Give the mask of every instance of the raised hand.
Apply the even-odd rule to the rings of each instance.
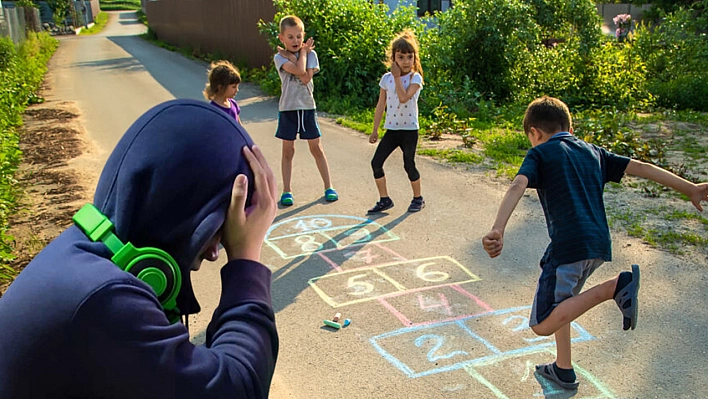
[[[289,51],[281,46],[277,46],[277,50],[279,55],[287,59],[292,62],[296,62],[297,59],[294,54]]]
[[[314,43],[314,39],[311,37],[304,41],[302,45],[301,50],[305,50],[308,53],[313,50],[314,50],[315,46]]]

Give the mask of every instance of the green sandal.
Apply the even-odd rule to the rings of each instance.
[[[326,200],[330,202],[337,201],[339,198],[337,193],[333,188],[329,188],[325,190],[325,196]]]
[[[280,203],[285,206],[292,206],[294,202],[292,193],[290,192],[285,192],[281,194]]]

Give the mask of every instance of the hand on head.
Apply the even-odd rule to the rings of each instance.
[[[255,186],[250,206],[245,208],[248,191],[248,183],[246,175],[238,175],[234,182],[231,201],[223,229],[222,242],[229,261],[236,259],[245,259],[259,261],[261,248],[264,238],[276,215],[278,190],[274,175],[260,149],[254,145],[251,149],[244,147],[243,152],[253,172]]]
[[[503,247],[503,234],[499,230],[493,229],[487,235],[483,237],[482,242],[485,250],[491,258],[494,258],[501,254]]]

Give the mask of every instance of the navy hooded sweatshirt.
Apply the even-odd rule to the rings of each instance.
[[[111,254],[103,242],[92,242],[77,226],[71,226],[42,250],[17,277],[0,300],[0,399],[44,398],[267,398],[279,345],[270,294],[271,271],[260,263],[244,260],[233,260],[221,268],[221,300],[207,329],[205,345],[194,346],[183,323],[170,324],[152,288],[110,262]],[[157,247],[171,254],[182,270],[182,287],[177,303],[183,315],[200,311],[192,289],[189,267],[224,222],[235,177],[241,173],[253,178],[241,150],[253,143],[244,129],[225,113],[206,103],[190,100],[174,100],[158,105],[144,114],[126,132],[105,164],[94,198],[94,205],[114,223],[117,237],[138,247]]]

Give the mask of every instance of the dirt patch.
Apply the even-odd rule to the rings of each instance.
[[[8,265],[19,272],[38,252],[72,223],[72,215],[85,203],[91,200],[92,192],[92,184],[98,169],[92,171],[76,161],[82,154],[92,154],[92,144],[87,139],[78,119],[80,112],[73,103],[63,102],[48,102],[31,106],[23,115],[23,126],[20,132],[20,148],[23,153],[23,160],[16,174],[22,193],[18,213],[11,218],[9,234],[14,237],[14,253],[18,257]],[[0,296],[4,291],[7,286],[0,286]]]

